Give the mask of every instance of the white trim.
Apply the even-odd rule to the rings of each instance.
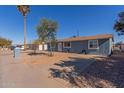
[[[63,48],[71,48],[71,42],[70,41],[66,41],[70,43],[70,47],[66,47],[65,44],[67,42],[63,42]]]
[[[112,46],[112,38],[109,38],[109,56],[111,54]]]
[[[88,40],[88,49],[99,49],[99,45],[98,40],[96,40],[97,42],[97,48],[90,48],[89,43],[91,41],[95,41],[93,40]]]

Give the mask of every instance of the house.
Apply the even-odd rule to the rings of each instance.
[[[39,46],[38,50],[45,50],[43,51],[47,50],[47,44],[39,44]]]
[[[60,40],[58,40],[55,48],[56,51],[66,52],[81,53],[90,54],[105,55],[107,56],[111,54],[112,50],[113,36],[112,34],[102,34],[100,35],[92,36],[76,37],[67,38]]]
[[[47,44],[43,43],[45,44],[28,44],[26,45],[27,49],[34,50],[40,50],[44,51],[47,50]]]

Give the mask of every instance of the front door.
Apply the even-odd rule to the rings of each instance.
[[[62,43],[58,43],[58,51],[62,51]]]

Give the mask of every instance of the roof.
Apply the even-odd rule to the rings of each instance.
[[[78,41],[87,40],[91,40],[102,39],[106,39],[113,38],[113,35],[111,34],[102,34],[100,35],[90,36],[76,37],[67,38],[59,40],[57,41],[60,42],[73,41]]]

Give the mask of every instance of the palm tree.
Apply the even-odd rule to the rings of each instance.
[[[30,9],[28,5],[17,5],[17,8],[19,11],[24,17],[24,51],[26,48],[26,17],[27,13],[31,10]]]

